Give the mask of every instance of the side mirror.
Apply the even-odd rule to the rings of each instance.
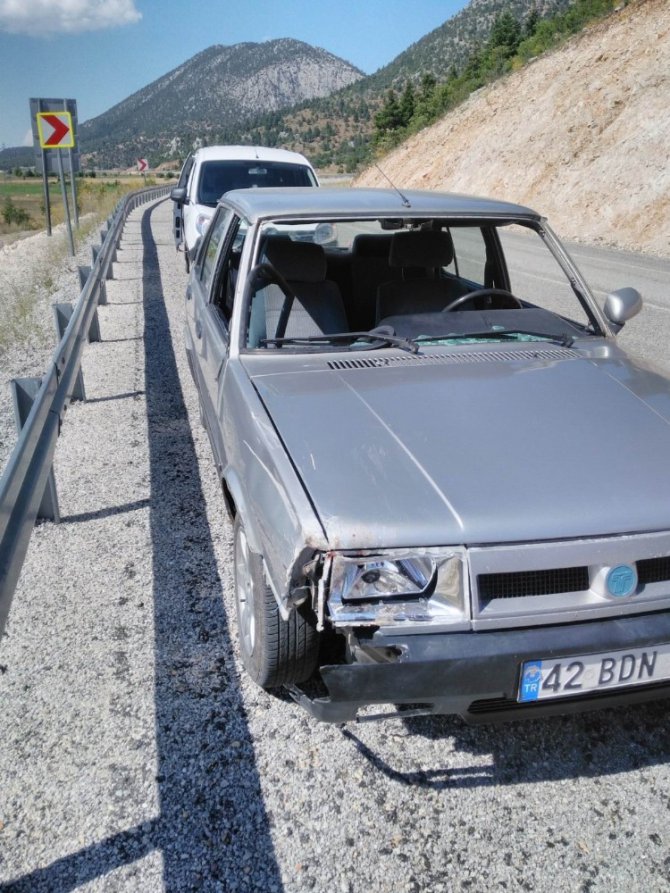
[[[616,332],[620,331],[623,327],[625,323],[634,317],[641,311],[643,304],[642,298],[639,292],[635,288],[626,287],[615,291],[607,295],[604,306],[604,312],[607,318],[613,326]]]
[[[185,203],[186,199],[186,187],[173,187],[170,193],[171,200],[180,204]]]

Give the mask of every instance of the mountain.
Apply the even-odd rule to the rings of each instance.
[[[537,208],[565,238],[670,256],[670,167],[668,159],[670,140],[670,5],[666,0],[632,0],[527,65],[479,90],[433,125],[415,134],[379,162],[384,172],[399,189],[423,188],[501,198]],[[356,186],[385,186],[388,181],[372,166],[357,177]],[[622,273],[621,285],[635,284],[634,267]]]
[[[369,146],[374,128],[374,117],[389,89],[401,90],[408,81],[418,84],[424,75],[430,74],[438,81],[444,81],[454,69],[460,71],[472,55],[486,43],[497,17],[504,13],[511,13],[522,26],[531,14],[543,19],[565,10],[574,0],[470,0],[467,6],[450,19],[415,43],[378,71],[328,96],[297,104],[289,109],[257,116],[227,129],[225,135],[225,142],[255,142],[302,151],[319,167],[338,166],[352,172],[369,157]]]
[[[194,140],[215,144],[222,128],[237,124],[253,115],[286,107],[305,100],[326,95],[364,77],[358,69],[328,52],[293,39],[281,39],[260,43],[242,43],[231,46],[211,46],[101,115],[81,125],[79,131],[81,147],[88,163],[98,166],[133,164],[138,155],[172,155],[179,157],[190,149]]]
[[[454,66],[458,71],[464,66],[473,52],[486,42],[488,38],[495,19],[503,13],[509,13],[522,24],[533,9],[541,19],[566,9],[572,0],[472,0],[469,4],[447,21],[412,45],[388,64],[358,84],[357,92],[362,90],[371,95],[377,95],[408,80],[418,81],[423,74],[430,73],[439,80],[445,79]]]
[[[400,91],[410,81],[418,85],[427,73],[440,82],[465,66],[471,55],[484,45],[498,16],[510,12],[522,26],[532,13],[540,18],[562,11],[575,0],[472,0],[462,11],[414,44],[370,77],[328,52],[291,39],[210,47],[96,118],[79,125],[79,136],[83,167],[115,168],[134,165],[136,157],[148,157],[153,168],[161,161],[179,161],[195,144],[254,143],[303,151],[318,167],[353,171],[369,158],[375,117],[390,87]],[[0,153],[0,168],[32,163],[32,150],[6,150]]]

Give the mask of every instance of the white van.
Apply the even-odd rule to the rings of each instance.
[[[188,157],[183,166],[177,186],[172,189],[170,198],[174,201],[173,229],[176,246],[184,249],[187,271],[189,267],[189,253],[198,238],[204,234],[220,197],[231,189],[250,188],[264,186],[315,187],[319,185],[315,172],[306,158],[301,154],[280,149],[251,146],[213,146],[198,149]]]

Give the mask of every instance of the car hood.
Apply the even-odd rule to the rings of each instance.
[[[395,364],[358,361],[307,363],[300,369],[251,376],[302,481],[333,548],[364,548],[451,544],[476,544],[568,538],[670,528],[670,385],[665,379],[626,360],[620,351],[605,350],[606,359],[581,357],[578,351],[559,350],[557,360],[501,352],[500,360],[484,350],[485,361],[444,362],[438,357],[398,357]]]

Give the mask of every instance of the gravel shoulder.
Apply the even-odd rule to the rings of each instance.
[[[135,210],[129,219],[100,320],[103,341],[87,346],[83,363],[88,402],[70,405],[56,455],[56,476],[63,522],[36,527],[0,653],[0,779],[0,890],[7,891],[312,891],[379,893],[471,890],[594,891],[667,890],[670,883],[670,743],[666,705],[662,703],[503,726],[469,727],[456,718],[432,718],[338,727],[318,725],[290,701],[262,693],[243,675],[236,651],[230,527],[182,345],[184,259],[173,251],[168,202]]]
[[[75,257],[69,257],[65,224],[54,227],[51,238],[43,231],[9,243],[0,241],[0,475],[17,440],[13,407],[9,383],[12,378],[41,377],[48,368],[58,341],[51,305],[57,303],[71,303],[76,301],[81,291],[77,266],[91,266],[91,245],[100,245],[99,232],[95,230],[83,237],[75,231]],[[3,330],[12,326],[8,346],[4,348]],[[24,312],[17,317],[16,308],[19,304]],[[87,224],[86,218],[82,218],[82,224]]]

